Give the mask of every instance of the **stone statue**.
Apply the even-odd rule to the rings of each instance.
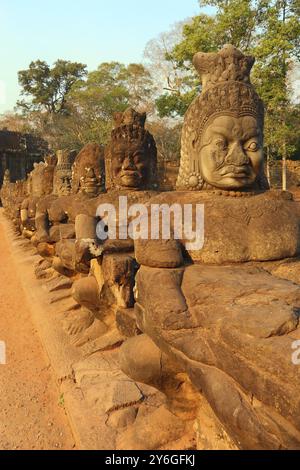
[[[130,108],[123,113],[114,113],[115,127],[112,132],[111,136],[111,140],[106,149],[105,155],[106,169],[106,187],[108,191],[112,189],[125,189],[132,190],[155,189],[157,182],[156,172],[157,164],[157,154],[155,141],[150,133],[145,129],[146,113],[141,114]]]
[[[103,190],[104,172],[104,166],[103,151],[102,147],[97,144],[92,143],[86,145],[76,156],[75,152],[57,151],[57,157],[58,161],[54,175],[54,186],[51,196],[41,199],[38,204],[35,222],[37,230],[34,243],[56,243],[63,239],[74,239],[75,235],[75,218],[77,214],[84,212],[85,199],[94,198]]]
[[[263,138],[264,106],[252,86],[249,75],[255,59],[249,56],[245,56],[233,46],[227,44],[219,53],[197,53],[194,57],[194,64],[202,80],[202,94],[195,99],[186,113],[182,134],[181,162],[177,186],[177,190],[196,190],[216,188],[228,190],[267,189],[268,187],[264,172]]]
[[[138,328],[143,334],[121,346],[121,369],[135,380],[150,384],[170,396],[177,391],[165,390],[165,374],[170,374],[149,363],[161,353],[186,372],[196,390],[206,398],[211,410],[205,408],[199,396],[195,399],[198,448],[283,449],[300,449],[299,397],[296,391],[300,385],[299,376],[291,359],[292,342],[300,338],[299,315],[300,286],[270,274],[279,263],[283,271],[284,259],[299,256],[300,222],[299,211],[292,195],[286,192],[268,190],[263,173],[263,106],[251,85],[249,75],[254,59],[245,56],[229,44],[217,54],[197,53],[193,62],[203,78],[203,94],[196,99],[187,112],[183,129],[181,165],[177,184],[180,191],[160,194],[151,200],[150,204],[183,206],[202,204],[204,211],[203,247],[193,250],[184,231],[181,237],[158,240],[135,240],[135,255],[140,267],[136,276],[135,295],[135,312]],[[127,436],[127,444],[132,445],[138,433],[133,426]],[[145,363],[149,373],[145,375]]]
[[[0,196],[1,194],[2,205],[4,201],[8,196],[8,189],[11,181],[10,180],[10,173],[9,169],[6,169],[4,173],[2,186]],[[4,202],[4,206],[6,205]]]
[[[36,229],[35,224],[36,206],[39,199],[52,194],[55,169],[57,161],[55,156],[44,157],[46,161],[34,164],[34,168],[27,178],[27,189],[28,197],[23,200],[21,207],[21,229],[24,236],[28,238],[32,237]]]
[[[96,196],[105,190],[104,156],[104,148],[96,143],[89,143],[83,147],[83,148],[76,157],[72,170],[72,193],[75,194],[85,190],[86,185],[85,182],[88,173],[90,173],[90,179],[93,172],[92,178],[94,178],[93,182],[90,181],[87,185],[88,188],[87,193]]]
[[[67,381],[64,388],[72,405],[79,398],[92,429],[83,424],[84,433],[105,433],[105,446],[114,445],[118,450],[156,449],[300,449],[300,378],[293,353],[300,340],[299,318],[300,292],[299,278],[300,232],[300,211],[291,193],[269,190],[263,169],[263,105],[251,84],[250,73],[254,60],[227,44],[219,53],[196,53],[194,63],[203,80],[203,91],[187,111],[182,134],[182,152],[177,191],[161,193],[156,191],[156,146],[153,138],[145,128],[146,116],[130,108],[123,113],[116,113],[114,128],[104,157],[102,147],[91,144],[75,158],[72,181],[66,178],[63,153],[58,155],[60,164],[55,170],[55,161],[37,166],[26,182],[16,182],[9,194],[18,201],[24,200],[22,218],[28,232],[38,229],[33,238],[39,251],[47,260],[40,260],[37,269],[42,279],[43,271],[49,276],[45,285],[57,310],[52,322],[63,320],[64,329],[80,349],[68,348],[67,370],[72,366],[72,381]],[[167,238],[163,232],[147,240],[116,239],[103,241],[97,238],[96,227],[100,217],[96,216],[98,205],[110,204],[118,208],[119,196],[127,196],[127,205],[138,204],[182,211],[183,218],[170,217],[170,232]],[[104,160],[108,192],[103,192]],[[65,339],[56,326],[52,338]],[[116,213],[116,222],[122,226],[122,216]],[[11,185],[6,174],[4,189]],[[69,277],[59,277],[53,268]],[[74,380],[75,392],[70,387]]]
[[[95,254],[92,260],[90,275],[75,282],[73,292],[74,298],[83,308],[81,312],[75,312],[66,319],[65,326],[68,332],[79,333],[79,344],[92,339],[115,327],[116,312],[121,309],[122,311],[133,308],[134,301],[133,296],[134,277],[137,268],[134,255],[133,240],[108,240],[103,243],[96,239],[95,227],[97,221],[95,217],[98,205],[110,203],[117,208],[119,204],[119,196],[126,196],[128,207],[132,204],[145,203],[156,194],[153,190],[156,186],[156,172],[157,154],[155,142],[152,136],[145,128],[146,116],[130,108],[123,113],[116,113],[114,117],[115,123],[111,135],[111,140],[105,151],[105,165],[107,193],[101,195],[87,202],[88,212],[77,216],[76,221],[78,226],[77,239],[77,246],[84,246],[84,241],[79,241],[86,239],[92,242],[92,250]],[[67,250],[67,243],[70,248],[70,241],[60,242],[58,249],[63,265],[70,268],[76,261],[76,256],[71,254],[72,250]],[[94,233],[94,240],[91,240],[91,233]]]
[[[5,185],[10,183],[10,170],[8,169],[6,169],[4,173],[3,184],[4,185]]]
[[[59,196],[64,196],[70,194],[71,190],[72,170],[72,166],[74,162],[76,155],[76,151],[69,152],[64,150],[60,150],[56,152],[57,162],[54,173],[53,186],[53,194]]]

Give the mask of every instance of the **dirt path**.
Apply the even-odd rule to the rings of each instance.
[[[0,209],[0,341],[6,342],[6,365],[0,365],[0,449],[74,449],[74,441],[63,406],[63,401],[60,396],[54,375],[31,319],[30,308],[19,279],[22,274],[20,267],[15,265],[5,233],[3,222],[3,213]]]

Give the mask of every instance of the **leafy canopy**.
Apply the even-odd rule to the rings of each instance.
[[[30,64],[29,69],[20,71],[18,74],[19,83],[22,89],[21,94],[29,99],[20,101],[16,104],[26,112],[34,110],[37,111],[45,111],[52,114],[64,113],[67,109],[66,101],[69,93],[76,82],[84,77],[88,73],[84,64],[62,60],[57,60],[52,68],[44,61],[38,60]]]

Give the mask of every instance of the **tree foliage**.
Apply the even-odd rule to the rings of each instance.
[[[176,159],[179,153],[178,146],[182,117],[190,104],[201,89],[201,84],[192,64],[193,55],[200,50],[206,52],[216,51],[227,43],[232,43],[244,52],[256,56],[256,62],[252,75],[252,80],[265,103],[266,111],[265,139],[268,155],[276,158],[294,156],[300,148],[300,109],[295,98],[293,86],[295,75],[300,59],[300,0],[199,0],[200,10],[198,15],[175,25],[169,32],[161,33],[159,37],[149,42],[145,51],[147,65],[139,64],[125,65],[119,62],[107,62],[100,64],[96,70],[88,72],[84,64],[59,60],[51,67],[44,61],[40,60],[31,63],[28,69],[18,72],[23,99],[18,102],[19,110],[23,112],[23,118],[19,114],[2,117],[2,127],[31,131],[45,136],[54,150],[60,148],[79,148],[90,141],[105,143],[109,139],[114,112],[124,110],[129,106],[148,113],[153,131],[159,142],[158,146],[162,159]],[[212,7],[213,15],[205,13],[208,6]],[[159,121],[158,116],[165,119]]]
[[[26,112],[34,110],[37,111],[45,111],[51,114],[65,113],[67,109],[66,103],[68,95],[76,82],[84,77],[87,72],[84,64],[62,60],[57,60],[52,68],[44,61],[38,60],[31,63],[27,70],[23,70],[18,73],[19,83],[22,89],[21,94],[29,99],[20,101],[16,104]]]
[[[176,69],[185,73],[185,82],[186,86],[183,92],[169,89],[163,92],[156,102],[160,116],[182,116],[194,98],[199,83],[192,66],[192,59],[194,54],[199,51],[209,52],[216,51],[227,43],[231,43],[246,53],[253,54],[256,58],[256,64],[253,71],[252,79],[266,106],[266,144],[272,152],[280,155],[291,154],[296,148],[290,132],[294,127],[291,118],[296,112],[291,84],[293,80],[295,68],[300,58],[300,5],[299,0],[199,0],[200,7],[213,7],[215,13],[211,15],[204,14],[201,9],[200,14],[187,21],[183,27],[181,40],[169,51],[165,55],[165,61],[170,62]]]
[[[133,106],[138,110],[153,112],[153,101],[152,96],[154,87],[150,72],[141,64],[130,64],[126,66],[118,62],[103,63],[95,70],[87,73],[85,65],[58,60],[52,69],[43,61],[32,62],[28,70],[19,72],[19,79],[22,86],[22,94],[28,96],[27,101],[18,103],[26,117],[27,122],[33,132],[37,132],[47,139],[50,145],[54,150],[60,148],[79,149],[88,142],[106,143],[110,135],[114,112],[123,111],[129,106]]]

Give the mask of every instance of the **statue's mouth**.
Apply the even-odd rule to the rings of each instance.
[[[248,165],[238,166],[232,165],[228,165],[230,166],[223,167],[223,168],[220,172],[221,176],[228,177],[236,178],[240,178],[249,177],[251,174],[251,169]]]
[[[123,185],[126,186],[134,186],[139,185],[141,180],[141,176],[138,172],[134,171],[124,171],[121,175],[121,180]]]

